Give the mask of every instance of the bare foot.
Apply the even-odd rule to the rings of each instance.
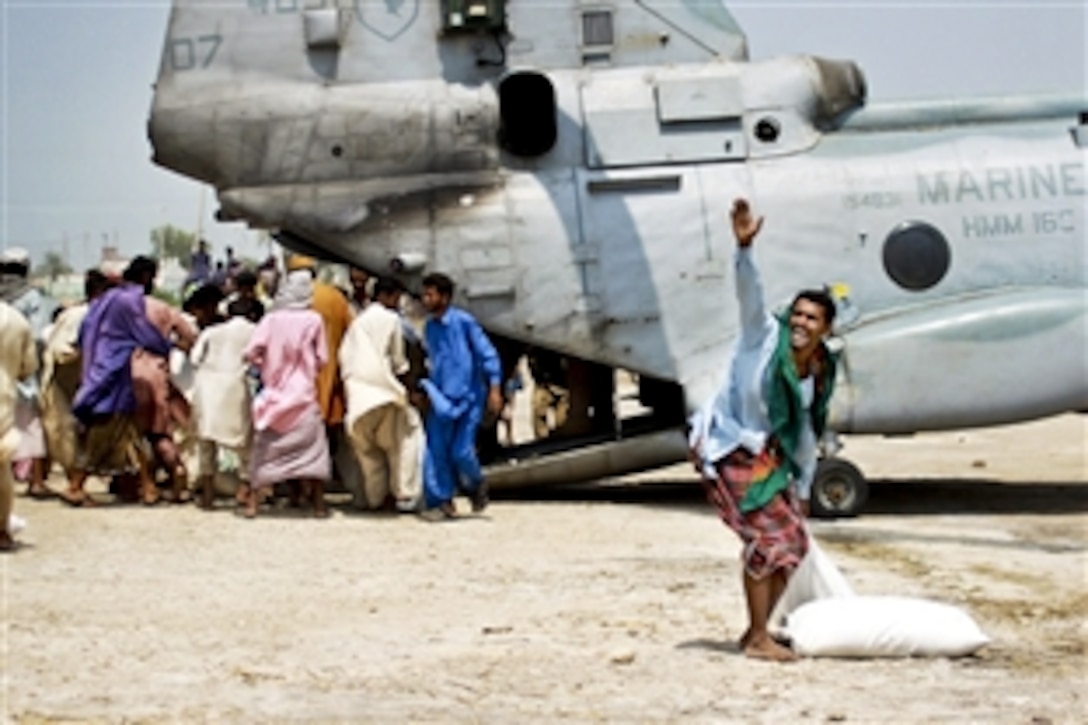
[[[746,629],[737,642],[739,649],[743,651],[748,645],[752,637],[752,632],[750,627]],[[788,649],[791,645],[790,639],[785,635],[778,633],[771,633],[770,636],[774,642]]]
[[[178,489],[174,490],[171,490],[162,496],[162,499],[171,504],[186,504],[191,503],[193,499],[191,490],[186,489]]]
[[[253,519],[257,516],[258,504],[258,496],[255,491],[251,491],[248,496],[246,502],[243,512],[243,516],[248,519]]]
[[[164,498],[167,502],[175,504],[186,504],[191,502],[193,498],[191,490],[189,489],[187,472],[183,465],[176,466],[171,475],[171,481],[172,485],[170,490]]]
[[[140,497],[142,504],[146,506],[156,506],[163,498],[156,486],[152,485],[143,486]]]
[[[792,651],[774,641],[769,634],[763,633],[762,636],[751,635],[743,651],[746,657],[777,662],[793,662],[798,659],[797,655]]]
[[[34,483],[33,481],[28,487],[26,491],[26,496],[35,499],[42,500],[52,498],[56,495],[52,489],[40,482]]]
[[[419,515],[422,519],[429,522],[440,522],[453,520],[457,518],[456,508],[452,502],[447,502],[436,507],[424,509]]]

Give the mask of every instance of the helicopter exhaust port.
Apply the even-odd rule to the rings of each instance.
[[[558,137],[557,104],[554,86],[548,76],[535,71],[518,71],[508,74],[499,81],[498,89],[500,123],[499,128],[499,143],[502,148],[515,156],[533,158],[544,155],[554,147]]]

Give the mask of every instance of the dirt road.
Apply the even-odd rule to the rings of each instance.
[[[341,509],[327,522],[284,513],[244,522],[224,507],[211,515],[189,507],[68,509],[55,502],[17,501],[18,511],[31,522],[21,551],[3,558],[3,690],[0,710],[13,721],[248,722],[306,719],[325,722],[848,721],[1083,722],[1088,674],[1088,479],[1085,418],[1068,416],[1025,426],[911,439],[850,441],[846,453],[876,480],[869,513],[855,520],[815,523],[816,534],[859,592],[927,596],[965,606],[995,642],[978,656],[962,660],[806,661],[787,666],[747,661],[731,643],[744,625],[736,541],[701,500],[685,469],[675,468],[602,485],[507,496],[481,517],[430,525],[412,517],[361,516]]]

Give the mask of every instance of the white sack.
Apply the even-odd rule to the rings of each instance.
[[[804,656],[847,657],[904,657],[908,656],[955,657],[970,655],[990,641],[971,617],[959,607],[923,599],[887,596],[857,596],[814,601],[799,607],[788,619],[786,631],[797,653]]]
[[[769,619],[771,627],[781,627],[785,619],[800,606],[808,602],[826,598],[854,596],[854,592],[839,569],[818,545],[816,540],[809,532],[808,539],[808,551],[791,576]]]

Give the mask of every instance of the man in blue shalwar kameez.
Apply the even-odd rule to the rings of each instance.
[[[435,273],[423,278],[422,301],[430,316],[425,325],[424,335],[429,361],[429,377],[419,382],[428,402],[424,420],[427,442],[424,470],[425,505],[431,518],[448,518],[457,514],[452,501],[458,485],[470,496],[474,513],[482,511],[488,504],[487,490],[475,447],[475,437],[486,405],[495,414],[503,407],[501,362],[495,348],[473,316],[467,312],[451,305],[454,284],[446,275]]]

